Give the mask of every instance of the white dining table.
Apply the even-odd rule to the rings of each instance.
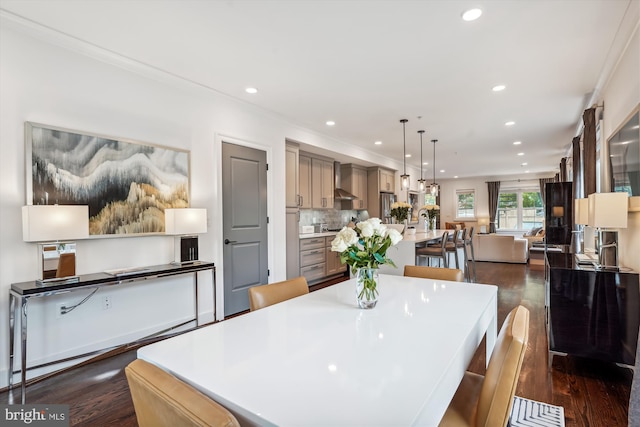
[[[279,426],[435,426],[439,423],[485,333],[487,362],[495,343],[497,332],[497,286],[404,277],[380,274],[379,301],[375,308],[368,310],[358,309],[355,297],[355,283],[353,279],[277,304],[214,324],[140,348],[137,357],[159,366],[217,401],[234,413],[242,425]]]

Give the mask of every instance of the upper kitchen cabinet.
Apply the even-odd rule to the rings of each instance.
[[[298,183],[299,187],[299,208],[312,208],[312,200],[311,193],[312,183],[311,160],[310,156],[299,154],[299,161],[298,169],[299,173],[299,179]]]
[[[286,178],[286,208],[292,208],[299,207],[301,202],[300,198],[299,181],[299,148],[297,145],[287,142],[285,150]]]
[[[333,160],[327,160],[319,158],[311,158],[311,188],[312,208],[334,208],[334,177]]]
[[[395,172],[390,170],[379,168],[379,186],[380,192],[391,192],[391,193],[395,192]]]
[[[346,200],[342,201],[342,205],[343,209],[351,209],[358,210],[367,209],[367,203],[368,197],[367,193],[368,183],[368,173],[366,168],[357,165],[349,164],[341,165],[342,188],[356,196],[357,198],[353,200]]]

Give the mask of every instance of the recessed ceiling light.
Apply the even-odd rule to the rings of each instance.
[[[521,166],[525,166],[529,164],[526,162],[523,163],[521,163]]]
[[[515,122],[513,121],[507,121],[506,123],[505,121],[505,126],[511,126],[515,125]]]
[[[408,158],[409,158],[413,156],[410,154],[405,154],[405,157]]]
[[[494,92],[498,92],[502,91],[506,89],[506,86],[504,85],[497,85],[492,88],[492,89]]]
[[[530,173],[530,171],[528,170],[526,170],[525,173]]]
[[[479,18],[482,14],[482,10],[477,8],[476,8],[465,11],[462,15],[462,19],[465,21],[473,21]]]
[[[454,175],[454,179],[457,179],[458,178],[457,174],[455,177]]]
[[[516,154],[519,156],[524,156],[525,153],[524,152],[520,152]]]
[[[440,173],[444,173],[445,171],[446,170],[442,169],[441,168]]]
[[[428,162],[423,162],[423,165],[428,165]]]
[[[335,124],[335,122],[331,120],[327,121],[326,120],[326,125],[329,126],[334,126]]]
[[[515,141],[514,140],[513,145],[520,145],[523,143],[520,141]]]
[[[257,88],[252,87],[248,87],[244,90],[248,93],[251,94],[256,94],[258,92]]]
[[[382,141],[375,141],[374,144],[377,145],[382,145]]]

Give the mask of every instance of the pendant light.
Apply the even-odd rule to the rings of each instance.
[[[437,140],[435,138],[433,141],[432,139],[433,147],[434,158],[433,165],[433,181],[430,188],[430,192],[432,196],[437,197],[439,192],[439,186],[436,182],[435,178],[436,168],[436,151],[435,149]]]
[[[418,181],[419,192],[421,192],[422,193],[426,191],[426,181],[427,180],[423,179],[423,173],[422,175],[423,169],[423,135],[425,131],[426,130],[419,130],[418,132],[420,135],[420,145],[421,149],[420,160],[420,178]]]
[[[403,173],[400,178],[401,178],[401,188],[404,190],[408,190],[410,185],[410,176],[406,172],[406,137],[405,126],[408,121],[407,119],[401,119],[400,121],[403,125]]]

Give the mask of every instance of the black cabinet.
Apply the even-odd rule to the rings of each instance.
[[[547,244],[560,245],[569,245],[571,240],[571,233],[573,226],[572,222],[573,214],[573,195],[571,182],[557,182],[545,184],[545,241]]]
[[[631,366],[635,365],[635,357],[640,321],[640,279],[638,273],[631,271],[599,271],[590,266],[580,266],[576,262],[573,254],[546,252],[546,296],[547,328],[550,365],[553,354],[566,354],[603,360]]]

